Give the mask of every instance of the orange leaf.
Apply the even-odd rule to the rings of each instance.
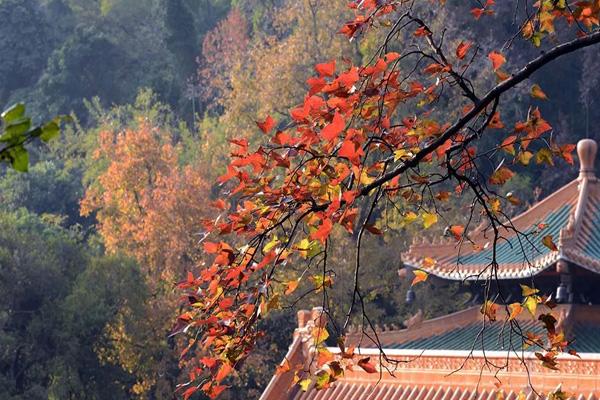
[[[443,65],[438,63],[432,63],[425,68],[423,69],[423,73],[429,74],[431,75],[439,73],[445,70],[447,68]]]
[[[291,370],[291,367],[289,362],[287,358],[284,358],[284,361],[276,368],[275,375],[280,375]]]
[[[485,316],[491,321],[496,321],[496,314],[499,307],[499,306],[492,301],[488,300],[482,305],[480,312]]]
[[[535,84],[531,87],[530,94],[533,98],[534,98],[542,100],[548,100],[548,98],[539,85]]]
[[[553,239],[552,235],[547,235],[543,237],[542,241],[543,245],[550,249],[552,251],[558,251],[558,248],[554,242]]]
[[[508,306],[510,311],[509,320],[513,320],[519,316],[523,310],[523,306],[519,303],[513,303]]]
[[[286,289],[284,293],[286,295],[288,295],[292,293],[296,290],[298,286],[300,281],[298,280],[292,280],[286,283]]]
[[[262,122],[256,121],[257,126],[266,134],[267,134],[275,127],[276,123],[274,119],[270,116],[267,116],[265,120]]]
[[[426,268],[430,268],[436,265],[436,260],[430,257],[425,257],[422,261],[422,266]]]
[[[574,162],[572,154],[573,150],[577,147],[573,144],[566,144],[559,147],[560,154],[563,159],[572,166]]]
[[[233,370],[233,369],[230,364],[226,363],[223,363],[219,369],[215,377],[216,382],[220,382],[228,376]]]
[[[491,51],[493,52],[489,53],[488,57],[492,63],[493,69],[495,71],[497,71],[506,61],[505,57],[500,53],[495,51]]]
[[[502,141],[501,146],[500,144],[501,149],[510,154],[514,156],[516,153],[514,145],[515,145],[517,139],[517,135],[511,135]]]
[[[426,281],[429,275],[427,272],[420,270],[413,271],[415,277],[410,285],[413,286],[421,282],[422,282]]]
[[[446,232],[444,232],[448,235],[452,235],[456,240],[460,240],[462,237],[464,233],[464,227],[460,225],[451,225],[446,228]]]
[[[489,180],[491,184],[501,185],[505,183],[509,180],[514,176],[514,172],[507,168],[502,166],[502,167],[498,168],[492,175]]]
[[[472,45],[472,43],[470,42],[461,42],[458,46],[456,50],[456,57],[461,60],[465,57]]]
[[[373,364],[369,362],[370,360],[370,356],[366,358],[360,359],[358,362],[358,366],[362,368],[365,372],[370,373],[375,373],[378,371],[377,370]]]

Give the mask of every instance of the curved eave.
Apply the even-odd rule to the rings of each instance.
[[[490,278],[491,267],[483,267],[479,265],[470,266],[462,265],[446,266],[442,269],[434,267],[424,267],[420,261],[409,258],[402,262],[406,266],[410,268],[422,270],[430,274],[447,280],[464,281],[471,281],[484,280]],[[572,261],[558,252],[551,252],[549,254],[539,257],[530,265],[499,265],[497,272],[497,278],[502,280],[519,279],[529,278],[537,275],[552,267],[558,260]],[[590,269],[595,272],[600,272],[600,262],[598,262],[598,269]]]

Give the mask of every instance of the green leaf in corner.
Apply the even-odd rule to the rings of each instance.
[[[0,142],[8,142],[17,143],[23,140],[26,133],[31,127],[31,122],[29,118],[20,118],[9,123],[5,126],[5,130],[0,138]]]
[[[4,121],[7,125],[16,120],[23,118],[25,115],[25,106],[23,103],[19,103],[12,106],[3,112],[0,116]]]

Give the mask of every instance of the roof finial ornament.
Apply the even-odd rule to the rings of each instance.
[[[579,179],[590,178],[595,178],[595,169],[594,165],[597,152],[597,144],[594,140],[590,139],[583,139],[578,142],[577,147],[577,151],[579,159],[580,165],[580,170]]]

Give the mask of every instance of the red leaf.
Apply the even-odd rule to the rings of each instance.
[[[341,115],[337,112],[336,112],[331,123],[323,128],[321,132],[321,136],[328,141],[332,141],[338,137],[345,127],[345,123]]]
[[[200,389],[196,386],[193,386],[189,388],[183,393],[183,398],[184,400],[188,400],[195,392],[199,390]]]
[[[323,244],[326,241],[333,227],[333,225],[332,221],[328,218],[327,218],[322,221],[322,222],[317,231],[313,232],[309,237],[313,240],[320,240]]]
[[[228,310],[234,303],[234,299],[231,297],[225,297],[227,298],[223,298],[219,303],[219,308],[222,310]]]
[[[353,67],[347,72],[343,73],[338,76],[337,81],[344,87],[349,89],[360,79],[357,67]]]
[[[214,399],[218,397],[228,386],[222,385],[215,385],[217,386],[212,386],[208,393],[209,397],[212,399]]]
[[[210,242],[204,242],[203,246],[205,252],[212,254],[216,253],[218,251],[219,245],[218,243]]]
[[[223,210],[227,207],[227,205],[225,201],[221,199],[217,199],[217,200],[211,203],[210,205],[218,209]]]
[[[334,75],[336,63],[334,59],[332,62],[326,63],[316,64],[315,69],[319,74],[321,77],[326,76],[330,77]]]
[[[263,122],[256,121],[257,126],[266,134],[267,134],[275,127],[276,123],[274,119],[269,115],[266,118]]]
[[[219,369],[215,377],[216,382],[220,382],[228,376],[233,370],[233,369],[230,364],[226,363],[223,363]]]

